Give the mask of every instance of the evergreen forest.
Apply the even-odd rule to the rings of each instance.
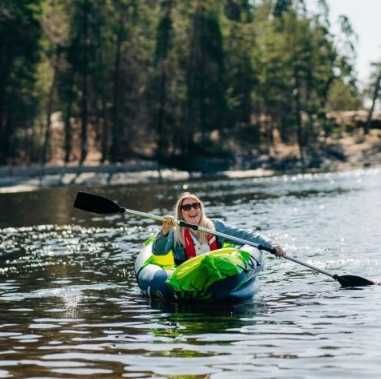
[[[279,142],[297,146],[299,159],[307,163],[318,153],[329,136],[335,132],[335,123],[327,116],[328,112],[361,109],[364,100],[356,79],[356,35],[348,18],[343,16],[336,20],[336,33],[332,32],[327,1],[319,0],[315,9],[309,10],[305,0],[19,0],[0,0],[0,165],[34,163],[46,164],[58,159],[67,164],[75,162],[83,164],[96,152],[99,163],[122,162],[132,157],[147,158],[170,164],[185,162],[193,157],[229,157],[235,154],[259,154],[270,151]]]

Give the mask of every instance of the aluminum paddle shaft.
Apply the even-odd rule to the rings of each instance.
[[[137,216],[151,219],[156,221],[163,222],[164,217],[130,209],[121,207],[118,204],[111,200],[101,196],[84,192],[78,192],[74,203],[74,207],[83,210],[100,214],[128,213]],[[375,282],[369,280],[358,276],[350,275],[333,275],[326,271],[294,258],[287,256],[282,256],[283,258],[306,267],[312,270],[325,275],[339,282],[344,287],[352,287],[373,285]],[[236,243],[243,245],[246,244],[271,253],[272,254],[276,255],[276,249],[256,244],[250,241],[232,236],[227,234],[205,228],[201,226],[190,224],[182,220],[175,220],[176,224],[182,227],[186,227],[203,232],[215,235]]]

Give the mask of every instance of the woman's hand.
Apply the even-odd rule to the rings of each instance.
[[[163,217],[161,233],[164,235],[164,236],[168,234],[170,230],[172,230],[176,225],[176,221],[174,217],[170,215],[166,215]]]
[[[273,247],[274,251],[274,254],[278,257],[286,256],[286,252],[285,251],[282,247],[278,245],[274,245]]]

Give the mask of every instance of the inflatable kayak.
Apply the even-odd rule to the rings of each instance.
[[[158,298],[168,301],[204,300],[209,301],[221,300],[235,302],[251,299],[257,290],[257,276],[263,267],[263,254],[257,249],[246,245],[239,248],[235,247],[226,247],[203,254],[190,259],[175,268],[172,252],[162,256],[152,255],[152,240],[148,240],[135,261],[135,273],[139,287],[144,295],[153,298]]]

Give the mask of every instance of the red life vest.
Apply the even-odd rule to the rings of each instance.
[[[193,239],[190,231],[188,228],[184,228],[183,231],[184,248],[187,258],[188,259],[196,256],[196,250],[195,248]],[[219,249],[219,246],[216,237],[213,235],[208,234],[207,238],[210,251]]]

